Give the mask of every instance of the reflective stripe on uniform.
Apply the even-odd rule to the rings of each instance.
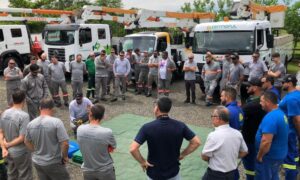
[[[297,162],[299,161],[299,157],[297,157],[294,159],[296,163]]]
[[[68,94],[63,94],[63,96],[68,96]]]
[[[5,160],[4,162],[4,159],[1,159],[0,162],[0,164],[4,164]]]
[[[286,169],[295,170],[296,170],[296,165],[284,164],[281,166]]]
[[[255,171],[247,170],[245,168],[245,173],[246,175],[255,176]]]

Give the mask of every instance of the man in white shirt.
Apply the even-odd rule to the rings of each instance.
[[[237,175],[237,162],[239,158],[246,156],[248,149],[242,135],[239,131],[234,129],[229,126],[229,112],[227,108],[223,106],[218,106],[214,111],[211,116],[213,125],[215,126],[215,131],[211,132],[208,136],[202,152],[201,156],[203,160],[208,162],[208,168],[206,172],[203,177],[203,180],[207,180],[211,179],[215,180],[224,179],[235,179],[235,175]]]
[[[82,124],[88,121],[88,114],[89,110],[93,104],[92,103],[88,98],[85,97],[84,98],[82,93],[77,93],[75,99],[70,103],[69,107],[70,121],[70,125],[74,132],[76,138],[77,130],[77,128]]]

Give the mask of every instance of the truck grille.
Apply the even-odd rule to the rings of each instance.
[[[55,54],[57,54],[58,58],[58,61],[65,62],[65,49],[50,48],[49,47],[48,57],[49,55],[49,60],[51,60],[51,56]]]

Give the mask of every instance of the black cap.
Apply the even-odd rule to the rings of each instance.
[[[76,97],[75,95],[76,99],[81,99],[83,97],[83,93],[76,93]]]
[[[292,82],[294,84],[298,83],[297,82],[297,80],[296,75],[291,74],[287,74],[283,79],[282,82],[285,83]]]
[[[253,86],[262,87],[262,83],[261,80],[256,78],[257,79],[251,79],[250,81],[243,83],[248,86]]]

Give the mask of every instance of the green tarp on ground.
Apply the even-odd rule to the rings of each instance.
[[[153,119],[152,118],[140,116],[129,114],[123,114],[101,124],[104,128],[105,127],[111,128],[115,136],[117,143],[117,148],[112,155],[114,162],[116,174],[118,180],[141,180],[146,179],[146,175],[142,170],[140,166],[132,157],[129,152],[129,147],[132,141],[136,135],[141,126],[146,123]],[[181,168],[180,173],[183,180],[193,180],[200,179],[204,173],[207,167],[207,163],[201,160],[200,155],[204,143],[207,137],[207,134],[213,129],[207,128],[203,128],[191,125],[187,125],[201,138],[202,143],[201,147],[185,159],[181,161]],[[147,147],[146,142],[141,148],[141,152],[146,159],[147,156]],[[187,146],[188,142],[184,140],[183,148]],[[78,152],[75,156],[81,156]]]

